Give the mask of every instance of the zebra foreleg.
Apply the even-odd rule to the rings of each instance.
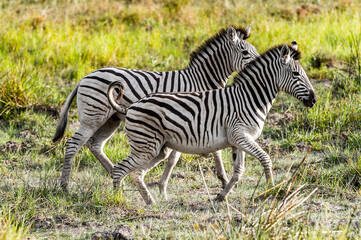
[[[167,164],[162,176],[159,182],[159,188],[161,196],[165,199],[167,199],[167,193],[166,191],[169,180],[174,167],[177,163],[181,154],[180,152],[173,150],[170,155],[169,155]]]
[[[232,189],[239,181],[243,175],[245,171],[245,153],[239,149],[233,148],[233,154],[232,154],[234,165],[234,173],[230,181],[223,190],[219,193],[215,199],[215,201],[223,201],[226,197],[227,195]]]
[[[110,175],[111,174],[113,166],[113,164],[105,154],[103,151],[104,146],[107,140],[112,136],[115,131],[119,126],[121,122],[121,120],[116,116],[114,115],[106,121],[95,133],[87,142],[87,146],[93,154],[100,162],[107,171]]]
[[[169,180],[172,172],[179,159],[181,153],[174,150],[173,150],[168,159],[168,161],[164,172],[160,181],[159,182],[159,189],[161,194],[164,199],[167,199],[167,195],[166,191]],[[224,168],[221,155],[221,150],[218,151],[213,153],[214,157],[216,172],[217,176],[220,180],[222,183],[222,188],[224,189],[228,183],[229,181],[225,171]]]
[[[134,183],[139,191],[144,200],[148,205],[153,204],[155,204],[155,200],[154,199],[150,193],[145,183],[144,182],[144,177],[147,171],[143,170],[136,170],[130,174]]]
[[[272,163],[270,158],[268,154],[252,139],[248,137],[243,137],[237,140],[237,145],[248,154],[253,156],[257,158],[261,163],[264,168],[265,173],[267,181],[269,181],[272,186],[274,186],[274,182],[272,170]]]
[[[222,183],[222,188],[224,189],[227,185],[229,181],[225,171],[224,166],[222,160],[222,153],[220,149],[219,151],[213,152],[214,159],[215,163],[216,173],[218,178]]]

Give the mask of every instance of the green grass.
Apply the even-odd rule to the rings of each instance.
[[[12,219],[6,216],[1,216],[0,219],[0,239],[13,240],[20,239],[18,240],[23,239],[27,236],[29,240],[30,239],[32,238],[28,237],[28,233],[29,227],[24,227],[24,225],[22,224],[20,225],[14,224]]]
[[[121,1],[59,0],[0,1],[0,223],[0,239],[41,238],[90,238],[93,233],[114,230],[118,224],[131,227],[136,238],[231,238],[305,238],[310,239],[360,237],[359,227],[361,183],[361,79],[361,35],[360,20],[361,4],[357,1],[314,1],[302,0],[276,1],[140,0]],[[280,203],[281,198],[277,197],[274,204],[261,198],[252,203],[252,195],[266,191],[264,176],[256,187],[263,170],[257,159],[247,156],[246,172],[241,182],[230,195],[228,201],[236,209],[227,210],[226,203],[216,204],[213,210],[199,171],[196,159],[200,161],[212,198],[220,191],[220,185],[213,172],[214,166],[210,156],[183,155],[169,184],[169,201],[160,199],[157,188],[150,188],[158,203],[153,207],[146,207],[130,179],[126,179],[123,192],[113,194],[110,177],[87,148],[82,148],[74,162],[69,194],[62,192],[58,186],[66,141],[77,128],[77,115],[75,102],[70,112],[70,123],[63,139],[57,145],[51,142],[57,122],[56,112],[79,80],[93,70],[110,65],[160,71],[179,69],[187,66],[190,52],[220,29],[229,25],[252,26],[250,42],[261,52],[272,46],[296,39],[303,56],[301,62],[312,81],[318,97],[317,105],[311,109],[304,108],[301,103],[285,94],[280,94],[266,122],[265,128],[259,142],[272,158],[277,184],[291,176],[298,168],[309,147],[313,146],[298,184],[307,184],[299,193],[300,200],[317,187],[317,192],[301,206],[290,213],[268,232],[262,227],[247,225],[239,215],[246,214],[249,218],[265,222],[261,214]],[[121,161],[130,151],[121,127],[106,145],[106,153],[114,162]],[[146,176],[146,182],[158,181],[166,165],[162,163]],[[232,173],[231,150],[223,150],[224,163],[228,174]],[[299,218],[291,217],[305,211]],[[273,189],[271,197],[278,192]]]

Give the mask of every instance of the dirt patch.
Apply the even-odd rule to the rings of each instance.
[[[66,214],[59,214],[61,215],[56,215],[52,217],[39,216],[35,216],[31,219],[33,231],[53,231],[53,229],[63,230],[66,229],[67,231],[79,236],[85,230],[95,230],[99,231],[104,224],[90,221],[81,221],[74,217]],[[104,239],[106,238],[101,238]],[[117,238],[112,238],[115,239]]]
[[[190,206],[193,212],[194,211],[209,211],[207,210],[211,209],[211,205],[210,205],[209,201],[205,202],[195,202],[190,204]]]
[[[124,225],[119,225],[113,230],[112,230],[101,232],[97,232],[92,235],[91,239],[94,240],[115,240],[132,239],[133,237],[133,233],[132,229],[128,226]]]
[[[18,143],[19,142],[12,141],[8,141],[0,147],[0,151],[5,152],[7,151],[12,153],[13,152],[18,152],[16,151],[24,152],[28,149],[33,147],[34,145],[31,140],[26,140],[26,141]]]
[[[157,187],[159,182],[158,181],[154,181],[152,182],[146,183],[147,187],[152,188]]]
[[[27,159],[25,163],[27,165],[25,165],[27,169],[37,170],[42,169],[43,169],[43,165],[38,163],[34,163],[31,159]]]
[[[171,175],[171,178],[186,179],[187,177],[185,174],[181,173],[175,173]]]
[[[296,14],[297,12],[298,19],[301,19],[309,15],[315,14],[319,14],[321,11],[320,7],[315,5],[303,4],[301,6],[296,9]]]
[[[324,210],[324,203],[319,201],[314,200],[309,203],[305,203],[306,209],[307,207],[308,211],[313,212],[320,212]]]
[[[4,152],[6,151],[13,152],[19,151],[21,148],[21,143],[16,142],[12,141],[7,141],[4,145],[0,146],[0,150]]]
[[[31,134],[31,131],[29,130],[25,130],[20,132],[15,135],[16,138],[21,138],[26,140],[21,142],[20,143],[15,141],[8,141],[0,147],[0,150],[4,152],[6,151],[11,152],[16,152],[18,151],[23,152],[30,148],[34,146],[33,139],[35,139],[35,136]]]
[[[33,220],[33,225],[32,225],[34,229],[38,230],[39,229],[46,229],[53,228],[54,226],[54,222],[52,218],[40,216],[35,216]]]
[[[52,117],[57,117],[59,116],[59,112],[58,108],[57,108],[50,106],[42,104],[37,104],[29,106],[34,109],[34,112],[39,113],[44,113]]]
[[[74,227],[78,227],[78,224],[79,226],[77,219],[69,215],[65,214],[59,214],[61,215],[56,215],[54,216],[54,220],[57,224],[66,225]]]
[[[28,139],[35,138],[35,136],[31,134],[31,131],[29,130],[25,130],[20,132],[15,135],[17,138],[21,138]]]
[[[287,112],[280,114],[282,113],[269,113],[267,117],[267,123],[270,124],[278,126],[284,124],[288,124],[291,122],[293,122],[295,117],[294,114],[290,113],[291,112]]]

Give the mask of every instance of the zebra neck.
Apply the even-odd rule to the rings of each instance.
[[[246,110],[242,104],[234,109],[238,112],[240,112],[243,114],[245,111],[249,111],[249,116],[252,115],[249,119],[251,124],[256,123],[258,126],[260,122],[264,122],[277,96],[278,92],[277,80],[279,77],[275,67],[275,69],[270,69],[274,66],[263,66],[262,71],[260,71],[256,68],[248,68],[243,72],[236,76],[234,83],[230,88],[234,88],[236,102],[243,103],[249,106],[246,106]]]
[[[232,70],[227,70],[222,66],[218,66],[218,68],[209,64],[210,63],[203,62],[196,66],[189,67],[185,69],[181,70],[181,74],[185,77],[184,80],[194,84],[198,88],[194,91],[204,91],[213,89],[224,88],[230,75],[232,74]]]
[[[231,54],[226,53],[225,46],[220,46],[213,48],[208,48],[208,51],[203,53],[199,53],[198,56],[194,57],[187,68],[181,70],[187,77],[191,81],[195,83],[201,87],[196,91],[203,91],[213,89],[224,88],[226,84],[228,79],[231,75],[233,73],[231,61]]]

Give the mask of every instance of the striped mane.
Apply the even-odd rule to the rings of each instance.
[[[227,29],[223,28],[222,28],[214,35],[208,39],[201,45],[194,50],[190,55],[190,60],[188,66],[191,66],[195,60],[200,55],[202,55],[202,53],[207,52],[207,48],[211,47],[213,45],[217,45],[219,42],[224,41],[224,40],[227,36]],[[243,40],[245,40],[250,37],[247,34],[246,28],[232,26],[239,34],[240,35],[244,35]]]
[[[242,72],[247,72],[249,68],[250,68],[255,65],[267,56],[276,52],[277,52],[281,51],[283,44],[282,44],[275,46],[267,50],[244,67],[243,71],[238,73],[234,79],[236,83],[236,80],[242,81],[244,80],[239,77],[242,75]],[[297,50],[296,50],[290,45],[286,45],[289,47],[290,51],[290,55],[294,60],[298,60],[301,59],[301,52]]]
[[[291,45],[287,44],[288,48],[289,46],[290,52],[290,56],[295,60],[297,60],[301,59],[301,52],[297,50],[294,49]],[[260,58],[265,55],[277,49],[280,51],[282,48],[284,44],[280,44],[280,45],[275,46],[267,50],[258,57],[259,58]],[[258,59],[256,57],[256,59],[254,61]]]

